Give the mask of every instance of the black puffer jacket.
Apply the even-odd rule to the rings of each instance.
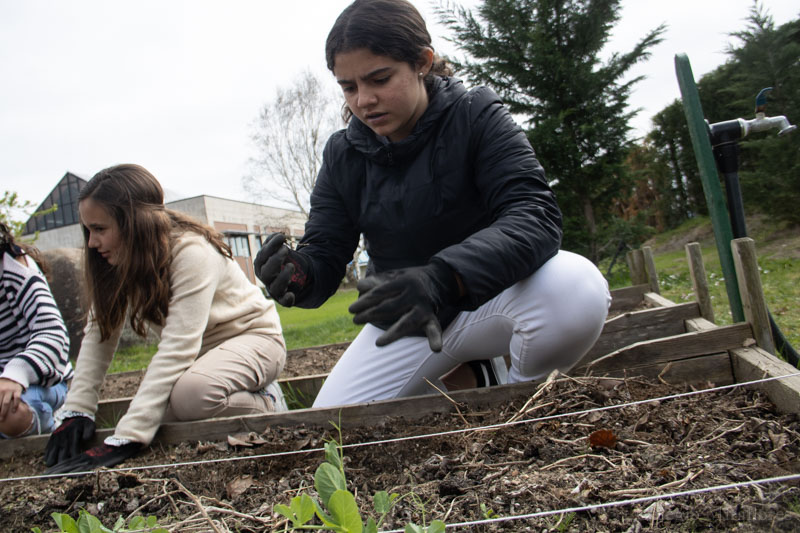
[[[318,307],[337,290],[348,262],[352,260],[360,232],[364,233],[374,272],[428,263],[435,256],[459,274],[468,293],[457,309],[471,311],[520,280],[530,275],[557,252],[561,238],[561,213],[526,136],[492,90],[483,86],[469,91],[455,78],[435,78],[429,105],[409,137],[397,143],[385,142],[354,116],[347,129],[333,134],[325,148],[323,165],[312,194],[310,216],[298,250],[311,259],[313,284],[296,303],[301,307]]]

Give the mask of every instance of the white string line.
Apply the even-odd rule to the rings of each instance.
[[[527,419],[482,426],[400,437],[358,443],[342,444],[341,448],[354,448],[387,444],[475,432],[495,430],[505,427],[576,416],[597,412],[620,409],[628,407],[715,392],[778,380],[796,376],[800,376],[800,372],[794,373],[716,387],[620,404],[550,415],[531,419]],[[104,469],[103,472],[115,473],[120,472],[141,471],[237,461],[254,459],[266,459],[290,455],[307,454],[325,450],[321,447],[302,450],[294,450],[255,455],[223,458],[166,464]],[[0,478],[0,483],[14,481],[34,480],[61,477],[74,477],[93,473],[97,471],[85,471],[66,474],[46,474],[6,478]]]
[[[755,485],[790,481],[800,479],[800,474],[788,475],[715,486],[651,496],[607,502],[600,504],[573,507],[527,514],[502,517],[469,522],[462,522],[450,524],[446,524],[445,528],[454,528],[520,520],[537,518],[573,512],[589,511],[599,509],[622,506],[680,497],[744,487]],[[403,533],[402,529],[383,531],[382,533]]]

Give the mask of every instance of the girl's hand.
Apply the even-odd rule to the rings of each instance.
[[[422,335],[426,336],[432,351],[437,352],[442,351],[442,329],[437,315],[442,306],[449,304],[457,299],[459,290],[455,274],[443,262],[433,262],[423,266],[394,270],[368,277],[358,283],[359,297],[348,309],[354,314],[353,321],[357,324],[371,323],[386,330],[376,341],[376,346],[385,346],[403,337]]]
[[[22,385],[13,380],[6,378],[0,378],[0,422],[5,421],[8,415],[16,412],[21,400],[21,395],[24,389],[23,389]]]
[[[51,435],[46,446],[45,455],[45,465],[52,466],[75,457],[82,452],[84,444],[94,436],[96,428],[95,422],[87,416],[73,416],[64,419],[61,423]]]
[[[296,297],[309,282],[308,274],[309,270],[308,259],[290,248],[286,243],[284,233],[274,233],[268,236],[265,243],[257,254],[253,264],[256,275],[264,284],[270,297],[287,307],[294,305]]]
[[[83,453],[61,462],[49,468],[45,472],[46,475],[55,474],[62,474],[74,472],[88,472],[101,467],[112,467],[137,454],[143,447],[142,443],[134,442],[131,442],[118,446],[103,444],[90,449]]]

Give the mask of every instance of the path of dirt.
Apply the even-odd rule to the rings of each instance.
[[[562,378],[546,386],[521,419],[594,410],[584,414],[508,425],[489,430],[444,435],[440,432],[500,424],[520,415],[522,403],[510,402],[490,410],[437,415],[414,421],[395,418],[376,428],[343,428],[344,443],[360,443],[434,433],[438,436],[345,449],[348,488],[355,493],[363,513],[372,508],[370,496],[381,489],[406,495],[389,514],[383,528],[402,528],[407,522],[439,519],[451,524],[607,503],[800,473],[800,419],[794,415],[780,415],[761,394],[739,388],[596,412],[599,407],[650,399],[686,391],[636,379],[622,381]],[[173,531],[263,532],[284,530],[273,504],[288,504],[293,496],[312,487],[315,469],[325,459],[320,451],[274,456],[277,451],[316,450],[333,435],[330,427],[270,428],[262,434],[236,436],[253,446],[200,442],[150,448],[124,466],[175,465],[143,470],[105,472],[74,479],[30,479],[0,482],[0,523],[4,531],[29,531],[34,525],[53,532],[52,512],[68,512],[74,516],[85,507],[110,527],[119,516],[154,515]],[[800,531],[800,486],[794,481],[759,485],[550,516],[463,527],[461,531]],[[41,474],[41,457],[21,455],[3,462],[0,473],[3,479]],[[319,354],[294,355],[296,362],[325,359]]]

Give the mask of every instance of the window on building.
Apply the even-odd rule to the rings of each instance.
[[[87,182],[71,173],[67,173],[49,195],[35,211],[38,212],[46,210],[57,204],[57,210],[45,215],[31,216],[26,223],[25,234],[32,234],[38,231],[44,231],[74,224],[79,222],[78,209],[78,197],[81,189]]]
[[[243,257],[251,257],[248,235],[244,234],[228,234],[226,237],[226,241],[232,251],[234,256]]]

